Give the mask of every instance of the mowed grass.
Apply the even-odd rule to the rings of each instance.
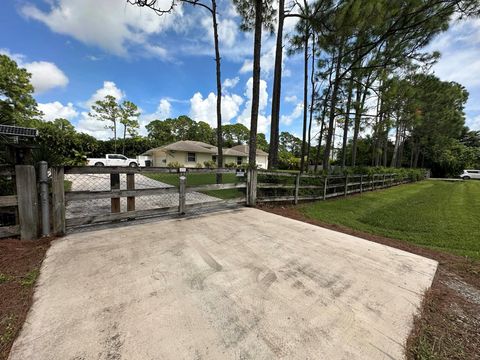
[[[208,173],[187,173],[187,186],[198,186],[212,184],[216,184],[216,174]],[[232,199],[246,196],[245,193],[240,189],[226,189],[224,190],[216,190],[200,191],[205,194],[222,199]],[[145,174],[145,176],[158,181],[175,186],[179,185],[179,174],[159,173],[153,173],[151,174]],[[234,183],[238,183],[245,180],[232,173],[228,173],[226,174],[222,174],[222,184]]]
[[[300,211],[310,218],[333,224],[338,224],[354,229],[391,238],[403,240],[427,247],[473,258],[480,259],[480,181],[471,180],[458,182],[436,181],[431,180],[412,184],[404,185],[380,191],[371,192],[345,198],[300,205]]]

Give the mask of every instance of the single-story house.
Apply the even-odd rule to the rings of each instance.
[[[180,141],[160,147],[147,150],[143,155],[151,156],[152,166],[157,167],[166,167],[172,163],[178,163],[185,167],[195,167],[200,163],[203,167],[205,162],[214,161],[216,164],[218,151],[216,146],[197,141]],[[238,145],[231,148],[223,148],[223,166],[233,163],[239,165],[248,163],[248,145]],[[268,153],[257,148],[256,163],[261,168],[267,168],[268,164]]]

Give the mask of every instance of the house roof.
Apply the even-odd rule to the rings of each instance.
[[[185,141],[180,141],[160,147],[159,147],[146,151],[145,154],[150,155],[154,152],[161,151],[177,151],[192,152],[201,153],[216,154],[217,150],[216,146],[215,146],[201,142],[195,141],[191,141],[187,140]]]
[[[237,145],[231,148],[231,149],[242,152],[248,155],[249,151],[249,146],[247,145]],[[264,156],[268,156],[268,153],[267,153],[262,150],[257,148],[256,153],[257,157],[259,155]]]
[[[179,151],[201,153],[205,153],[215,155],[218,153],[217,147],[216,146],[197,141],[185,140],[187,141],[180,141],[160,147],[154,148],[147,151],[142,155],[151,155],[155,152],[162,151]],[[231,148],[223,148],[223,155],[229,156],[233,156],[242,157],[248,156],[248,152],[249,148],[248,145],[237,145]],[[267,153],[257,148],[257,155],[268,156]]]

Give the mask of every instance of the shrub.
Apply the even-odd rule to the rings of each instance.
[[[204,167],[209,169],[213,169],[216,168],[216,163],[212,160],[208,160],[210,161],[205,161],[204,163]]]
[[[198,168],[203,168],[203,165],[200,163],[196,163],[195,167]]]
[[[234,162],[229,162],[231,163],[225,163],[225,167],[231,169],[238,167],[236,166],[238,165]]]
[[[167,165],[167,167],[172,168],[178,168],[183,167],[183,164],[182,164],[177,161],[173,161],[175,162],[169,162]]]

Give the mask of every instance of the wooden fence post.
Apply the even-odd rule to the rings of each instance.
[[[257,185],[257,170],[255,169],[249,169],[247,175],[247,206],[248,206],[252,207],[256,205]]]
[[[361,175],[360,178],[360,193],[364,192],[363,191],[363,175]]]
[[[116,173],[118,174],[110,174],[110,180],[111,190],[120,190],[120,174]],[[121,210],[121,201],[120,197],[116,198],[111,198],[111,213],[119,213]]]
[[[386,187],[385,186],[385,182],[386,176],[387,175],[383,174],[383,177],[382,188]]]
[[[348,173],[345,177],[344,195],[345,196],[347,196],[348,190]]]
[[[179,211],[180,215],[184,215],[185,214],[186,196],[186,177],[185,173],[181,173],[179,177]]]
[[[301,176],[299,172],[296,176],[295,181],[295,187],[294,200],[294,204],[297,205],[298,203],[299,190],[300,182],[300,178]]]
[[[18,208],[21,240],[34,240],[38,238],[38,218],[39,214],[38,209],[38,199],[35,168],[31,165],[15,165],[16,183],[16,187],[18,203]]]
[[[64,178],[64,167],[53,167],[52,170],[52,216],[53,234],[59,236],[64,235],[66,231],[65,216],[65,201]]]
[[[326,200],[327,191],[328,177],[326,176],[324,176],[323,196],[323,200]]]
[[[127,190],[134,190],[135,188],[135,174],[133,173],[128,173],[126,176],[127,186]],[[129,197],[127,197],[127,211],[135,211],[135,197],[133,196]]]

